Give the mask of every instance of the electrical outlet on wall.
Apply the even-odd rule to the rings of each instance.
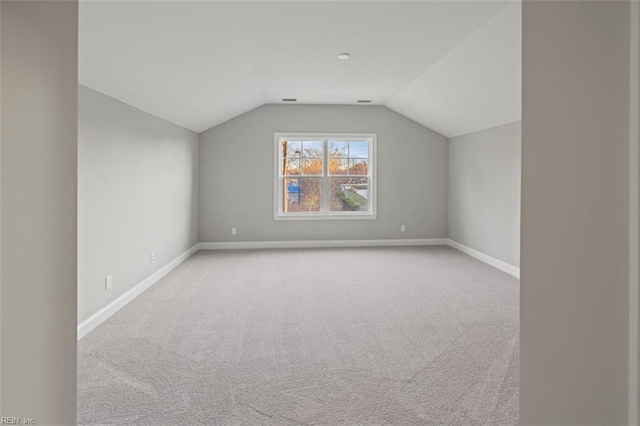
[[[149,260],[150,258],[150,264],[153,264],[155,261],[155,254],[156,253],[152,252],[150,254]]]
[[[107,275],[109,276],[105,277],[105,291],[111,289],[112,285],[112,275]]]
[[[406,229],[405,225],[401,225],[400,230],[400,232],[405,232],[406,230]]]
[[[231,233],[232,235],[236,235],[237,233],[237,229],[236,227],[232,227],[231,229]]]

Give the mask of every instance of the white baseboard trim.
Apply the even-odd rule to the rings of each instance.
[[[77,339],[79,340],[95,328],[117,312],[157,282],[193,254],[199,250],[199,243],[195,245],[175,258],[145,279],[126,292],[121,295],[87,319],[79,324],[77,328]]]
[[[199,244],[199,249],[204,250],[221,250],[244,249],[292,248],[328,248],[351,247],[368,247],[391,246],[422,246],[447,245],[448,240],[445,238],[439,238],[435,239],[389,239],[367,240],[323,240],[301,241],[266,241],[244,242],[204,242]]]
[[[514,266],[476,250],[450,239],[448,239],[448,245],[483,262],[517,278],[521,277],[520,276],[520,269]]]
[[[176,267],[195,253],[201,250],[265,249],[270,248],[324,248],[357,247],[404,246],[427,246],[448,245],[511,275],[519,278],[520,272],[518,268],[454,241],[446,238],[437,238],[433,239],[389,239],[367,240],[326,240],[304,241],[268,241],[246,242],[202,242],[196,244],[126,292],[121,295],[77,326],[77,339],[79,340],[105,321],[161,279]]]

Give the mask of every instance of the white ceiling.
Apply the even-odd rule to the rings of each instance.
[[[521,116],[521,3],[517,2],[505,8],[418,78],[401,90],[387,102],[387,106],[449,137],[468,133],[519,120]]]
[[[373,104],[385,105],[447,136],[452,136],[517,120],[520,116],[520,5],[511,1],[336,2],[324,1],[291,2],[189,1],[85,1],[80,4],[80,83],[155,115],[192,130],[200,132],[265,103],[281,103],[283,98],[298,98],[298,103],[355,104],[358,99],[371,99]],[[351,59],[341,62],[336,55],[342,52],[351,52]]]

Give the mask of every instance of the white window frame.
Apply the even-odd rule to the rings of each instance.
[[[369,220],[377,218],[377,184],[376,159],[377,133],[311,133],[289,132],[274,132],[274,220]],[[323,140],[323,174],[318,176],[323,179],[323,193],[320,212],[283,212],[283,193],[281,181],[284,177],[280,165],[281,160],[280,144],[282,139],[289,140]],[[328,140],[364,140],[369,141],[369,162],[368,166],[369,192],[369,211],[359,211],[333,212],[329,211],[329,197],[330,199],[328,179],[333,176],[328,175]]]

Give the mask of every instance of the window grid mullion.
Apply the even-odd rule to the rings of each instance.
[[[323,142],[323,163],[322,186],[321,213],[328,213],[329,209],[329,194],[328,173],[329,164],[328,163],[328,139],[324,137]]]

